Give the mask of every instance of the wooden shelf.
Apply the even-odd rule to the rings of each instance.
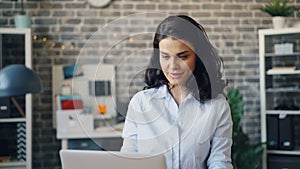
[[[288,56],[300,56],[300,52],[293,52],[295,53],[287,54],[281,54],[269,53],[265,53],[265,57],[276,57],[283,56],[281,57]]]
[[[300,85],[299,81],[300,69],[297,64],[300,58],[300,51],[294,48],[293,53],[281,54],[274,53],[275,45],[279,43],[283,40],[288,40],[289,43],[296,43],[300,36],[300,31],[296,28],[284,28],[282,29],[264,29],[258,30],[259,38],[259,66],[260,92],[261,122],[261,141],[266,142],[268,138],[268,128],[267,124],[268,116],[271,115],[279,116],[292,115],[298,118],[300,114],[300,110],[274,110],[274,106],[279,104],[286,99],[287,104],[291,104],[295,102],[295,106],[299,106],[297,101],[300,99]],[[263,169],[273,169],[268,166],[268,156],[272,154],[283,155],[296,155],[300,156],[300,147],[298,147],[298,138],[294,138],[296,148],[293,150],[266,150],[263,155],[262,166]],[[299,132],[298,126],[293,128]],[[273,128],[271,129],[275,131],[279,129]]]
[[[300,155],[300,149],[298,148],[299,149],[291,150],[267,150],[267,153],[270,154],[275,154],[290,155]]]
[[[2,162],[4,163],[0,163],[0,168],[15,168],[13,167],[17,168],[15,167],[21,168],[19,167],[25,168],[26,166],[26,162]]]
[[[84,131],[84,130],[80,132],[79,131],[75,132],[61,133],[57,133],[57,138],[60,139],[67,139],[84,138],[117,138],[121,137],[122,133],[122,127],[120,123],[119,125],[102,127],[96,129],[92,131]]]
[[[265,73],[268,75],[283,75],[296,74],[300,74],[300,70],[282,70],[278,71],[280,70],[276,71],[271,71],[269,70]]]
[[[11,148],[8,150],[10,154],[20,155],[19,158],[22,159],[22,162],[18,161],[15,159],[8,162],[4,162],[0,163],[0,168],[21,169],[32,169],[32,95],[28,93],[24,97],[24,110],[27,117],[2,118],[0,118],[0,124],[2,125],[7,123],[23,123],[20,127],[16,124],[16,128],[22,128],[14,137],[10,136],[10,128],[4,130],[4,135],[1,136],[1,139],[11,138],[13,139],[9,139],[8,146],[14,146],[17,144],[15,148]],[[0,56],[1,62],[5,66],[13,64],[24,64],[27,68],[32,68],[32,36],[30,28],[23,28],[19,29],[13,28],[0,28],[0,44],[5,45],[9,44],[15,39],[21,39],[20,44],[19,42],[12,46],[10,44],[8,48],[2,48],[3,52],[5,53],[9,51],[20,50],[23,54],[17,59],[14,58],[8,62],[6,57],[10,57],[14,55],[6,55]],[[13,127],[11,130],[16,130]],[[9,144],[11,140],[12,144]],[[22,139],[20,138],[22,134]],[[18,151],[23,153],[18,153]]]
[[[296,86],[294,87],[282,87],[278,88],[280,87],[276,88],[270,88],[266,89],[266,92],[270,93],[283,92],[300,92],[300,88]]]
[[[26,118],[1,118],[0,121],[0,123],[7,123],[22,122],[26,122]]]
[[[276,114],[274,115],[278,114],[277,115],[283,114],[290,115],[300,115],[300,110],[266,110],[266,114]]]

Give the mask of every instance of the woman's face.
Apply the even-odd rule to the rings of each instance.
[[[165,38],[159,42],[160,57],[160,64],[163,72],[167,79],[171,85],[185,85],[186,82],[193,72],[195,68],[196,62],[196,56],[191,46],[188,42],[180,40],[169,38]]]

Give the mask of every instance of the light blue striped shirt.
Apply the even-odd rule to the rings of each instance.
[[[230,108],[224,96],[220,96],[202,104],[190,94],[178,106],[168,90],[166,84],[158,88],[154,88],[138,92],[131,100],[129,105],[122,136],[124,140],[121,151],[126,152],[135,152],[150,153],[154,155],[163,153],[166,158],[167,169],[232,169],[231,159],[232,131],[232,124]]]

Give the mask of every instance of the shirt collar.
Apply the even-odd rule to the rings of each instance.
[[[153,96],[154,97],[159,99],[164,98],[171,99],[172,97],[172,96],[169,91],[168,88],[168,86],[167,85],[163,85],[159,87],[158,90]],[[193,99],[191,98],[195,99],[193,95],[191,94],[193,93],[189,93],[186,99],[186,100],[189,99]]]
[[[153,95],[154,98],[159,99],[163,98],[167,98],[171,96],[168,90],[167,85],[163,85],[161,86],[157,89],[157,93],[156,91]]]

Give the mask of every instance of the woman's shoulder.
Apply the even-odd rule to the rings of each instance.
[[[223,104],[227,105],[228,103],[226,96],[223,94],[219,94],[217,97],[213,98],[208,101],[205,102],[205,104],[214,105],[214,106],[221,105],[225,105]]]
[[[129,107],[134,109],[138,112],[143,112],[148,109],[148,106],[156,100],[157,102],[158,98],[159,98],[165,97],[164,94],[162,87],[157,87],[159,88],[153,88],[140,91],[135,94],[131,99],[129,105]]]
[[[154,88],[146,89],[138,92],[132,97],[155,97],[164,96],[166,91],[166,89],[165,85],[162,86]]]
[[[214,101],[219,102],[227,102],[227,99],[225,95],[223,94],[219,94],[218,96],[213,99]]]
[[[225,95],[224,95],[221,94],[216,97],[210,100],[205,102],[201,107],[205,110],[207,110],[207,112],[212,113],[217,117],[220,118],[224,116],[230,116],[230,108],[229,104]]]
[[[156,98],[165,97],[166,88],[164,84],[163,86],[162,86],[155,88],[146,89],[138,92],[133,96],[131,100],[141,100],[145,101],[149,100],[153,98]]]

